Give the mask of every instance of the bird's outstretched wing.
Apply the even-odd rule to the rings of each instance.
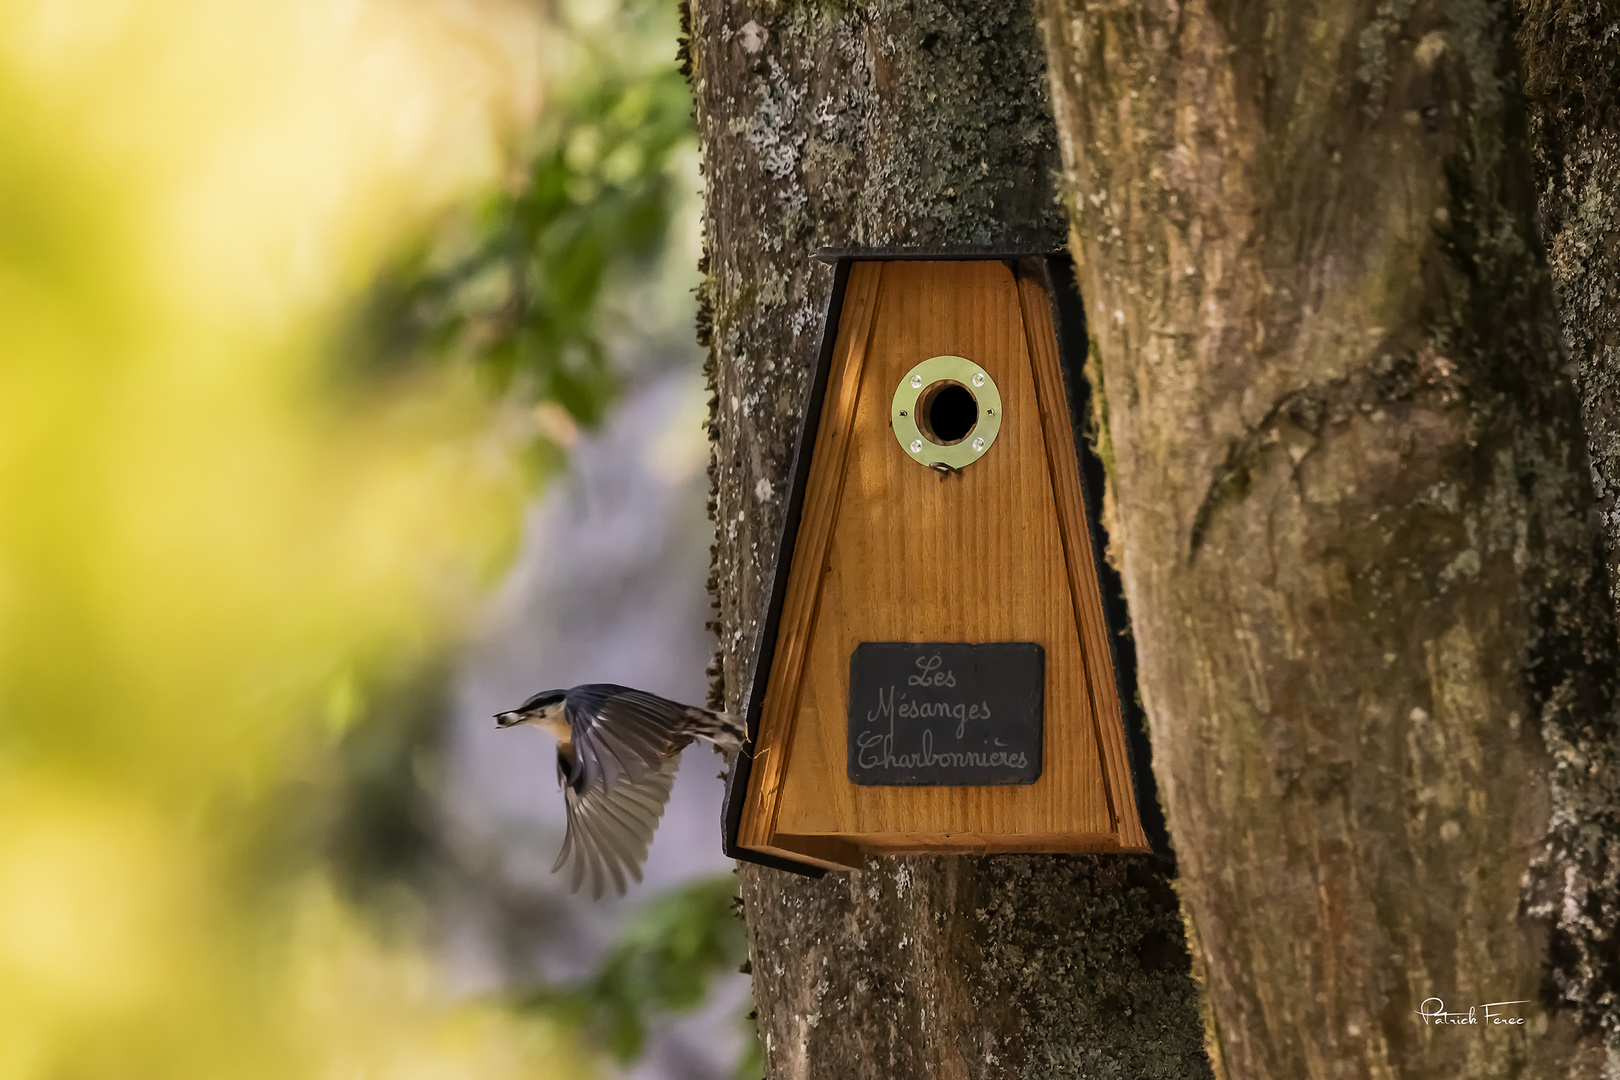
[[[662,768],[664,761],[691,741],[679,731],[687,708],[656,695],[612,684],[587,684],[569,689],[565,706],[579,781],[587,788],[598,783],[612,790],[622,777],[637,778]]]
[[[571,889],[577,892],[587,876],[590,880],[593,898],[600,899],[610,878],[617,895],[626,891],[626,875],[639,882],[651,839],[668,800],[679,757],[659,761],[656,768],[643,772],[639,778],[621,774],[610,784],[599,783],[563,784],[568,828],[553,873],[572,859]]]

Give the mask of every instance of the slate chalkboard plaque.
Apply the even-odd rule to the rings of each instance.
[[[852,783],[873,786],[967,786],[1033,783],[1042,768],[1044,650],[1036,643],[927,643],[861,642],[851,654],[847,768]]]

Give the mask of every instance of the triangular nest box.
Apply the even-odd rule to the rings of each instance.
[[[1119,664],[1117,579],[1102,562],[1095,500],[1103,476],[1077,421],[1085,414],[1084,331],[1067,261],[1060,255],[918,258],[845,255],[838,260],[821,353],[799,442],[773,597],[763,627],[747,709],[750,744],[729,777],[724,826],[728,855],[800,871],[858,866],[866,853],[1131,852],[1151,849],[1143,824],[1160,829],[1145,772],[1133,778],[1132,759],[1146,765],[1129,672]]]

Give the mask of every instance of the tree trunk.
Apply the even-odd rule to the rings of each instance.
[[[1589,871],[1573,811],[1614,804],[1607,756],[1579,756],[1611,741],[1615,643],[1579,417],[1534,224],[1530,154],[1505,5],[1482,0],[1042,1],[1080,277],[1095,344],[1114,503],[1108,523],[1129,599],[1160,785],[1181,865],[1181,889],[1207,963],[1219,1061],[1234,1078],[1597,1075],[1604,1048],[1556,983],[1571,937],[1551,932],[1549,898]],[[1458,1007],[1529,998],[1497,1012],[1526,1023],[1436,1030],[1417,1015],[1428,997]]]
[[[1549,0],[1526,2],[1519,34],[1528,93],[1541,222],[1566,342],[1574,362],[1596,494],[1608,545],[1611,596],[1620,604],[1620,402],[1615,389],[1620,377],[1620,104],[1620,4],[1589,6]],[[1554,788],[1557,856],[1566,871],[1535,896],[1532,911],[1555,920],[1551,983],[1588,1023],[1603,1025],[1613,1047],[1620,1039],[1620,785],[1617,779],[1615,723],[1557,730],[1550,738],[1565,767]]]
[[[686,43],[706,177],[705,280],[700,296],[700,339],[711,346],[714,513],[718,531],[712,586],[720,606],[718,695],[738,709],[769,590],[788,465],[832,274],[813,258],[817,247],[1059,246],[1067,230],[1052,187],[1059,160],[1043,80],[1044,57],[1032,13],[1023,2],[838,5],[702,1],[692,6]],[[1209,1075],[1197,1002],[1168,861],[1154,858],[920,857],[872,860],[860,873],[811,880],[749,866],[741,874],[761,1032],[772,1077],[1070,1077],[1195,1078]]]

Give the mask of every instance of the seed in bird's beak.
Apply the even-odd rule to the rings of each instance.
[[[510,712],[507,712],[494,715],[497,722],[497,728],[504,728],[520,722],[520,719],[516,713]]]

